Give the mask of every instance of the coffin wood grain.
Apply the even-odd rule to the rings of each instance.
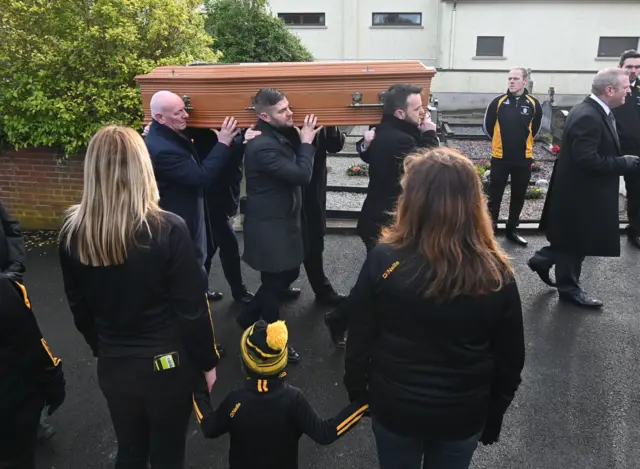
[[[189,125],[195,127],[219,127],[226,116],[234,116],[243,128],[256,122],[256,112],[248,108],[252,106],[251,99],[261,87],[274,87],[285,93],[292,107],[296,124],[301,124],[306,114],[316,114],[321,125],[365,125],[377,123],[381,117],[381,106],[351,108],[353,92],[362,93],[362,103],[375,105],[379,103],[378,93],[397,83],[410,83],[424,88],[422,95],[425,106],[429,99],[431,82],[436,71],[417,61],[357,62],[321,62],[246,64],[199,66],[176,66],[158,67],[148,74],[135,77],[141,88],[145,124],[151,120],[149,105],[152,95],[159,90],[169,90],[181,96],[188,95],[193,108],[190,112]]]

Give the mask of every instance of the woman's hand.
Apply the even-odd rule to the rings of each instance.
[[[212,389],[217,379],[216,369],[215,367],[210,370],[206,372],[204,372],[204,374],[207,384],[208,391],[211,392]]]

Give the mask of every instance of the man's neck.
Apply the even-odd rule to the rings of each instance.
[[[524,90],[523,90],[516,92],[512,93],[514,97],[518,97],[518,98],[522,96],[524,94]]]

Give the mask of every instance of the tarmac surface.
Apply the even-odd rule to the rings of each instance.
[[[479,446],[471,466],[478,469],[520,468],[551,469],[627,469],[640,467],[640,292],[639,285],[640,253],[621,239],[622,258],[590,258],[585,261],[582,278],[584,288],[606,304],[601,311],[587,311],[558,303],[556,291],[545,286],[526,266],[527,258],[546,241],[540,235],[526,234],[531,244],[526,248],[515,247],[499,238],[513,259],[523,303],[527,355],[521,388],[505,419],[500,442],[489,447]],[[65,300],[55,246],[36,248],[28,253],[27,287],[43,333],[55,355],[63,359],[68,388],[67,401],[50,420],[57,430],[56,436],[39,448],[37,467],[41,469],[83,469],[112,468],[116,452],[116,442],[105,401],[98,387],[96,375],[96,362],[74,325]],[[303,272],[295,285],[303,289],[300,299],[283,305],[282,312],[289,325],[291,342],[302,355],[302,362],[289,368],[288,381],[303,390],[320,416],[328,417],[338,412],[348,399],[342,384],[343,353],[332,346],[322,317],[328,309],[317,306]],[[365,419],[350,433],[330,447],[322,447],[303,436],[300,445],[300,468],[372,469],[378,467],[369,419]],[[239,354],[240,331],[235,324],[234,316],[240,308],[232,302],[216,256],[211,285],[226,294],[223,300],[212,304],[217,337],[228,349],[228,355],[220,364],[212,398],[215,406],[232,388],[242,385]],[[355,282],[366,252],[356,236],[331,235],[326,238],[325,261],[327,275],[339,291],[348,292]],[[205,441],[193,419],[187,449],[187,468],[227,468],[228,437]],[[254,292],[258,285],[258,274],[243,266],[247,283]]]

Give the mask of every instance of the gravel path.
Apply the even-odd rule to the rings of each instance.
[[[489,159],[491,156],[491,141],[459,140],[453,140],[448,140],[447,144],[449,147],[456,148],[462,153],[472,159]],[[547,160],[553,162],[555,157],[545,149],[545,144],[537,142],[534,145],[533,152],[534,158],[543,161]]]

